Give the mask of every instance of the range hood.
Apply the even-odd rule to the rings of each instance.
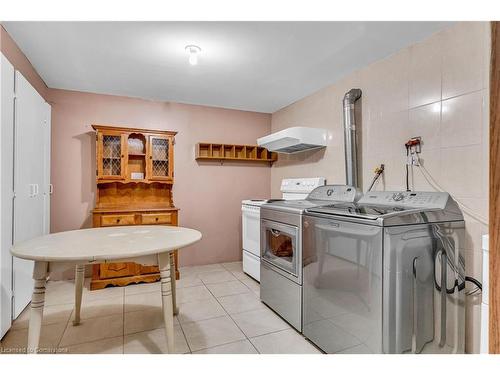
[[[326,147],[328,138],[328,132],[324,129],[304,127],[291,127],[261,138],[257,139],[257,145],[263,147],[270,151],[289,154],[318,148]]]

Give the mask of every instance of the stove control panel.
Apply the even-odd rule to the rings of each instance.
[[[405,207],[426,208],[439,208],[444,209],[449,198],[449,194],[444,192],[417,192],[413,191],[409,192],[403,192],[375,191],[373,192],[368,192],[359,200],[359,204],[384,205],[392,205]]]
[[[320,186],[325,185],[326,180],[322,177],[318,177],[316,178],[305,178],[287,179],[283,179],[281,185],[280,189],[282,193],[309,193],[317,187]]]
[[[356,202],[362,195],[361,191],[352,186],[342,185],[326,185],[315,188],[308,196],[306,200],[322,200],[331,201],[352,202]]]

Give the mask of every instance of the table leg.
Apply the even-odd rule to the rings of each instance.
[[[48,263],[46,262],[36,261],[34,267],[33,275],[34,283],[34,288],[32,298],[28,334],[28,340],[27,353],[36,354],[39,348],[39,343],[45,296],[45,289],[48,270]]]
[[[172,286],[171,280],[170,257],[169,253],[158,254],[158,259],[161,281],[161,288],[162,298],[163,312],[167,342],[167,352],[172,354],[174,347],[174,337],[173,314]]]
[[[169,253],[170,257],[170,261],[171,279],[172,300],[173,306],[173,311],[174,315],[178,315],[179,311],[179,308],[177,307],[176,300],[176,287],[175,266],[175,257],[174,252]]]
[[[74,326],[79,325],[80,321],[80,317],[81,305],[83,289],[84,280],[85,266],[80,264],[75,266],[75,311],[73,323]]]

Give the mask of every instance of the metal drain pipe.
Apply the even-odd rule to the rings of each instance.
[[[356,133],[355,110],[355,103],[361,96],[363,92],[359,89],[352,89],[345,94],[343,101],[344,130],[345,154],[346,184],[351,186],[358,187],[358,171],[357,148]]]

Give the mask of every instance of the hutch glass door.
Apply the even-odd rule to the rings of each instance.
[[[173,180],[172,169],[173,157],[172,142],[172,138],[164,136],[150,136],[149,159],[149,168],[150,178],[153,180]]]
[[[125,173],[124,168],[124,142],[122,134],[108,133],[103,133],[98,135],[99,158],[98,163],[98,174],[100,179],[122,179]]]

